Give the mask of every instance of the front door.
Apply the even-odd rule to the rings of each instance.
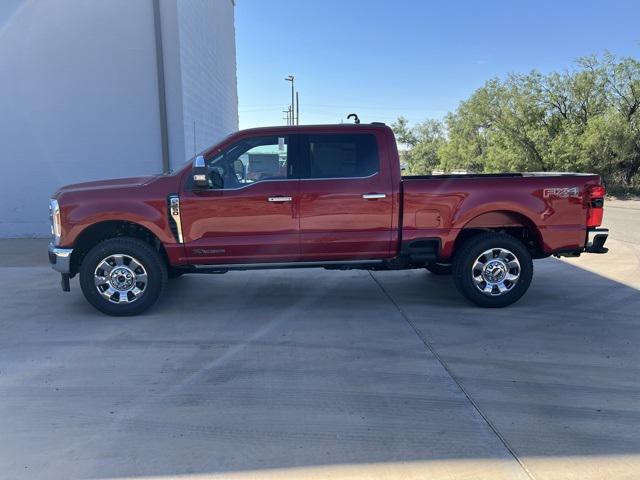
[[[262,262],[285,262],[299,260],[298,221],[295,206],[299,193],[299,180],[294,168],[289,136],[268,135],[247,137],[209,158],[205,158],[209,177],[210,189],[196,191],[187,190],[181,197],[181,209],[185,247],[190,263],[197,264],[249,263]]]
[[[388,258],[391,254],[393,199],[392,183],[389,171],[380,167],[389,164],[381,160],[378,136],[373,133],[328,134],[308,135],[300,140],[304,166],[301,171],[300,194],[300,240],[302,259],[307,260],[344,260]]]

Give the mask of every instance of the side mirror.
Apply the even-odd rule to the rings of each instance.
[[[209,180],[207,174],[207,169],[205,161],[203,155],[198,155],[195,160],[192,167],[193,187],[196,189],[209,189]]]

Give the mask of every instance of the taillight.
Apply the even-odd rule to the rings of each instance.
[[[604,211],[603,209],[604,199],[606,192],[605,186],[600,185],[596,185],[588,188],[586,193],[587,211],[587,227],[597,227],[602,224]]]
[[[588,195],[590,199],[595,199],[597,198],[604,199],[606,192],[606,190],[604,186],[600,185],[595,185],[597,186],[593,186],[589,187],[588,191]]]

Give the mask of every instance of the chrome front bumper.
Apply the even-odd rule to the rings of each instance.
[[[74,249],[69,249],[61,248],[57,247],[50,243],[48,249],[48,254],[50,263],[53,269],[63,274],[70,274],[70,266],[71,256]]]

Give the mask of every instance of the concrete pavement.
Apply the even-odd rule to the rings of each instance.
[[[613,230],[609,254],[562,261],[551,259],[536,262],[533,287],[518,304],[503,310],[482,310],[465,303],[449,280],[423,271],[377,272],[307,270],[240,272],[217,276],[188,276],[172,282],[170,290],[148,315],[117,320],[97,313],[84,300],[75,279],[70,294],[60,293],[57,276],[46,265],[45,241],[0,241],[0,263],[0,478],[206,478],[537,479],[640,478],[640,220],[640,210],[611,202],[605,220]]]

